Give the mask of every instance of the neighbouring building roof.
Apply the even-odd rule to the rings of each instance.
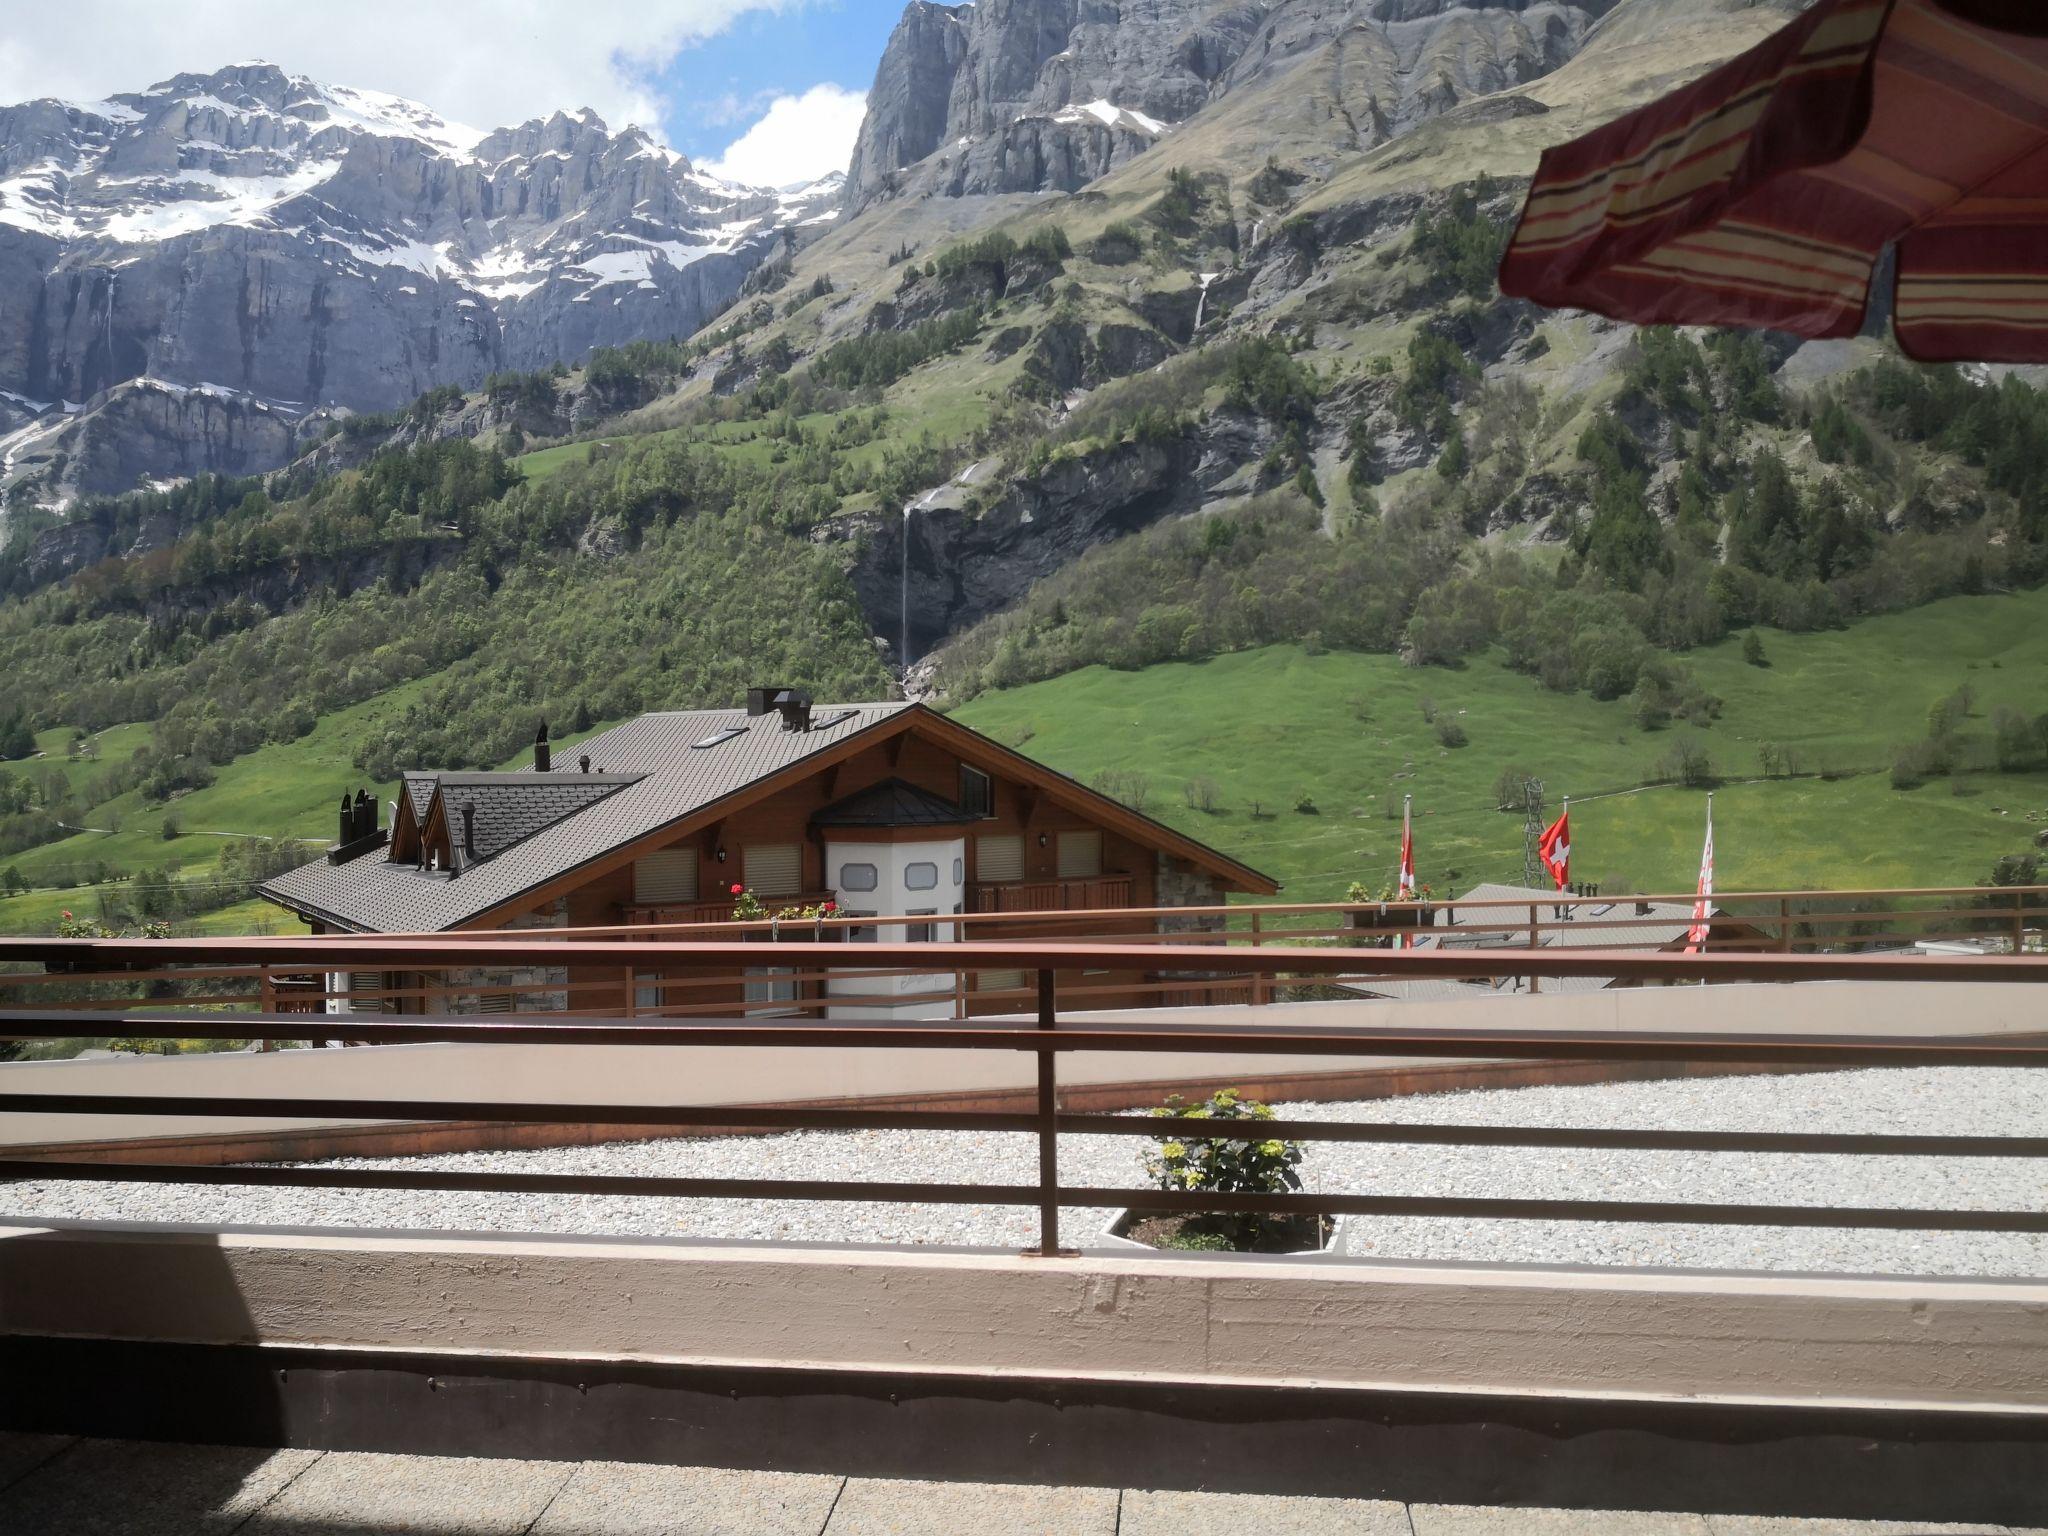
[[[310,917],[362,932],[434,932],[460,926],[565,873],[741,792],[769,776],[873,729],[913,705],[881,702],[816,713],[823,723],[801,731],[785,730],[778,714],[750,718],[742,709],[652,713],[585,740],[576,750],[593,764],[590,776],[521,772],[434,776],[443,781],[471,781],[474,788],[558,779],[607,781],[615,786],[598,798],[534,828],[539,808],[524,812],[530,829],[492,856],[452,875],[370,855],[337,865],[317,860],[263,884],[262,894]],[[501,822],[508,829],[521,824],[522,812],[503,804]],[[454,843],[460,847],[460,819],[451,822]],[[722,736],[716,746],[695,745]]]
[[[1578,903],[1560,907],[1552,890],[1484,882],[1457,898],[1462,902],[1504,901],[1521,905],[1463,911],[1466,926],[1491,927],[1526,922],[1526,904],[1538,907],[1541,923],[1561,923],[1566,913],[1576,913],[1569,926],[1547,928],[1538,935],[1539,947],[1664,949],[1683,940],[1691,924],[1691,906],[1667,902],[1645,903],[1649,910],[1639,912],[1634,897],[1620,896],[1611,903]],[[1527,988],[1518,982],[1463,981],[1447,978],[1424,978],[1410,981],[1377,979],[1355,984],[1354,991],[1385,999],[1411,1001],[1526,994]],[[1464,932],[1456,923],[1415,931],[1417,948],[1525,948],[1527,939],[1515,933]],[[1612,977],[1555,977],[1542,980],[1542,993],[1563,994],[1601,990],[1613,984]],[[1444,915],[1455,918],[1461,914],[1449,909]],[[1609,921],[1632,926],[1609,926]]]
[[[778,710],[752,717],[743,708],[646,714],[578,744],[590,771],[407,774],[404,793],[420,825],[445,820],[454,869],[429,869],[375,852],[337,863],[322,858],[262,884],[261,894],[316,921],[349,930],[382,933],[435,932],[482,923],[519,910],[518,902],[636,844],[659,845],[661,835],[693,819],[705,823],[861,747],[914,728],[940,745],[1065,801],[1167,855],[1212,871],[1227,888],[1271,893],[1278,887],[1269,877],[918,704],[893,702],[813,708],[793,729]],[[832,826],[958,825],[972,819],[944,798],[891,778],[821,812],[820,824]],[[461,806],[475,804],[475,859],[464,858]]]
[[[961,825],[980,819],[952,801],[926,791],[899,778],[890,778],[830,805],[812,816],[812,825],[830,828],[865,828],[940,827]]]
[[[641,775],[604,776],[530,772],[452,773],[439,776],[438,790],[460,871],[494,858],[541,830],[638,781]],[[475,809],[470,825],[465,826],[463,810],[472,805]],[[474,852],[467,850],[473,836]]]

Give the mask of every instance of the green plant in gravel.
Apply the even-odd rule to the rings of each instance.
[[[1161,1132],[1159,1150],[1144,1155],[1145,1174],[1164,1191],[1225,1194],[1275,1194],[1300,1191],[1303,1186],[1298,1170],[1304,1155],[1300,1144],[1258,1134],[1257,1123],[1276,1118],[1271,1105],[1243,1098],[1236,1089],[1225,1088],[1194,1104],[1174,1095],[1150,1113],[1156,1118],[1209,1124],[1246,1122],[1245,1135],[1225,1137],[1198,1131]],[[1232,1246],[1250,1247],[1272,1219],[1256,1215],[1221,1215],[1202,1219],[1205,1227],[1234,1239]]]

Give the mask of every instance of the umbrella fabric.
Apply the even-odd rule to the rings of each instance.
[[[1553,307],[1582,308],[1636,323],[1770,327],[1813,338],[1852,336],[1862,329],[1877,261],[1888,244],[1898,247],[1894,333],[1907,354],[1924,359],[2048,362],[2048,5],[2035,0],[1824,0],[1756,47],[1682,89],[1544,155],[1499,276],[1502,292]]]

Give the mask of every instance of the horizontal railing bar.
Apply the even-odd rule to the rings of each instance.
[[[0,1093],[0,1113],[228,1118],[573,1123],[685,1127],[848,1130],[873,1129],[1031,1133],[1038,1129],[1036,1115],[990,1111],[931,1111],[783,1106],[689,1106],[611,1103],[95,1094]],[[1187,1141],[1272,1139],[1410,1145],[1845,1155],[2048,1158],[2048,1137],[1689,1131],[1340,1122],[1276,1119],[1251,1122],[1207,1122],[1178,1117],[1064,1113],[1056,1117],[1059,1132]]]
[[[220,959],[280,967],[416,969],[475,964],[480,955],[522,962],[544,953],[549,965],[612,968],[703,965],[756,968],[773,955],[777,965],[847,968],[848,946],[810,941],[783,943],[768,949],[733,943],[564,942],[539,948],[521,937],[463,942],[326,937],[315,939],[0,939],[0,961],[61,962],[60,979],[82,980],[94,966],[117,972],[124,965]],[[1592,977],[1632,980],[1708,979],[1786,982],[1831,979],[2021,982],[2048,982],[2048,957],[1791,954],[1759,956],[1503,946],[1496,949],[1437,948],[1371,951],[1370,972],[1393,977],[1497,976]],[[1343,975],[1361,970],[1360,952],[1348,948],[1148,946],[1056,940],[1010,942],[972,940],[954,943],[862,945],[861,965],[874,968],[1092,969],[1318,975]]]
[[[261,1165],[240,1166],[0,1159],[0,1180],[173,1183],[214,1186],[345,1188],[474,1193],[615,1195],[643,1197],[1037,1206],[1043,1193],[1037,1185],[687,1178],[628,1175],[583,1175]],[[1149,1209],[1226,1214],[1326,1214],[1691,1225],[1728,1225],[1970,1232],[2048,1233],[2048,1211],[1945,1211],[1910,1208],[1836,1208],[1803,1206],[1355,1195],[1312,1193],[1277,1195],[1062,1186],[1055,1197],[1064,1206]]]
[[[1245,1122],[1206,1122],[1182,1117],[1063,1113],[1056,1124],[1062,1133],[1118,1135],[1177,1141],[1278,1139],[1355,1143],[1606,1150],[1722,1152],[1884,1156],[2048,1158],[2048,1137],[1892,1135],[1879,1134],[1694,1131],[1353,1122],[1276,1119]]]
[[[2048,1066],[2048,1040],[1941,1036],[1803,1036],[1685,1031],[1572,1033],[1567,1031],[1186,1023],[1139,1021],[1035,1028],[1027,1022],[696,1020],[585,1019],[563,1014],[508,1014],[404,1020],[385,1015],[336,1015],[336,1032],[380,1043],[496,1042],[500,1043],[882,1049],[990,1049],[1029,1052],[1133,1052],[1175,1054],[1407,1056],[1528,1060],[1645,1061],[1838,1066]],[[0,1010],[0,1039],[27,1040],[163,1034],[173,1023],[182,1037],[198,1039],[300,1039],[312,1014],[179,1015],[159,1013],[50,1016],[28,1010]]]
[[[219,1118],[291,1118],[420,1121],[528,1122],[725,1128],[856,1129],[1033,1132],[1038,1128],[1035,1115],[1003,1112],[934,1111],[778,1106],[693,1106],[605,1103],[210,1096],[0,1093],[0,1113],[104,1114]]]

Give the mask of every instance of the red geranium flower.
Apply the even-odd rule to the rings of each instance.
[[[823,905],[823,910],[828,913],[835,912],[837,909],[835,901],[827,900]]]
[[[743,895],[743,886],[738,883],[733,883],[730,888],[730,893],[735,896]]]

